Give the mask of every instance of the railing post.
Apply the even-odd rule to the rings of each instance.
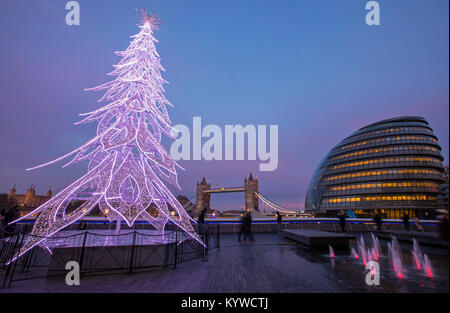
[[[220,248],[220,224],[216,224],[216,247],[219,248]]]
[[[170,253],[169,255],[170,250],[169,249],[170,245],[168,244],[163,245],[165,246],[164,263],[164,267],[166,267],[169,263],[169,257]]]
[[[29,253],[30,253],[30,257],[28,263],[27,263],[25,268],[25,272],[29,272],[30,266],[31,268],[32,261],[36,259],[36,252],[35,254],[36,249],[32,249]]]
[[[201,238],[202,239],[202,243],[204,244],[200,245],[201,252],[201,256],[203,262],[205,259],[205,251],[206,239],[205,235],[206,231],[205,229]]]
[[[205,240],[203,243],[205,246],[202,245],[201,249],[202,248],[201,252],[202,250],[202,261],[204,262],[206,259],[206,251],[207,247],[205,243]]]
[[[205,229],[205,234],[204,238],[205,238],[204,242],[205,246],[204,251],[204,256],[203,261],[207,261],[208,249],[209,251],[208,242],[208,229]]]
[[[132,274],[133,270],[134,263],[134,259],[136,239],[136,230],[134,230],[133,235],[132,245],[131,250],[130,262],[129,267],[129,274]]]
[[[176,269],[178,254],[178,229],[175,230],[176,234],[175,233],[176,237],[175,244],[174,259],[174,269]]]
[[[20,272],[24,272],[24,271],[27,266],[27,265],[30,261],[32,253],[35,250],[33,249],[27,253],[24,260],[23,261]],[[26,224],[23,231],[23,236],[25,236],[25,234],[28,234],[28,226],[30,225]]]
[[[181,241],[179,248],[178,254],[180,257],[180,263],[183,262],[183,246],[182,241],[183,243],[183,237],[182,239],[183,234],[184,233],[180,232],[180,243]]]
[[[84,233],[83,244],[82,243],[82,248],[80,256],[79,265],[80,273],[81,275],[82,270],[82,266],[85,252],[85,248],[87,237],[87,233],[88,235],[87,229]]]
[[[24,272],[24,270],[27,265],[31,252],[30,250],[25,256],[22,263],[21,267],[20,272]]]
[[[8,274],[9,276],[9,280],[7,288],[9,288],[11,285],[16,266],[18,261],[18,257],[12,262],[15,264],[10,263],[5,274],[5,280],[3,286],[4,289],[6,285],[6,281],[8,280]],[[11,257],[15,257],[14,256],[18,241],[19,241],[20,235],[22,235],[18,249],[17,254],[19,254],[21,248],[24,240],[25,234],[26,233],[18,233],[17,236],[11,256]]]

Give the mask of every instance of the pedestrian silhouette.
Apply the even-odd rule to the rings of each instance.
[[[342,210],[340,210],[338,214],[339,222],[342,232],[343,232],[347,231],[345,230],[346,224],[346,215],[344,211]]]
[[[14,207],[9,209],[6,213],[4,219],[4,226],[5,236],[11,236],[14,232],[16,228],[16,224],[12,224],[8,225],[10,223],[14,221],[20,217],[19,205],[15,205]]]
[[[414,223],[416,227],[417,231],[424,231],[424,229],[422,225],[421,225],[419,220],[418,217],[414,217]]]
[[[402,218],[403,222],[404,229],[405,231],[409,231],[409,215],[405,213]]]
[[[241,212],[240,227],[239,225],[238,241],[241,241],[241,235],[245,233],[245,222],[246,216],[242,213]]]
[[[199,235],[202,236],[203,236],[204,232],[204,222],[206,209],[203,209],[198,218],[198,227]]]
[[[439,227],[441,240],[442,239],[448,241],[449,239],[449,215],[448,210],[440,209],[438,209],[437,212],[443,214],[437,216],[440,221]]]
[[[5,210],[4,208],[0,210],[0,237],[1,239],[4,235],[3,234],[3,228],[5,225],[6,209]]]
[[[377,213],[374,218],[374,222],[376,223],[377,229],[378,230],[382,230],[382,222],[383,224],[381,216],[379,213]]]
[[[277,216],[277,222],[278,232],[281,232],[282,230],[282,215],[278,212],[276,212]]]
[[[250,239],[250,241],[255,241],[253,237],[252,229],[251,225],[252,223],[252,219],[250,211],[249,213],[248,211],[244,219],[244,240]]]
[[[85,221],[82,221],[79,225],[78,229],[81,230],[87,230],[87,225]]]

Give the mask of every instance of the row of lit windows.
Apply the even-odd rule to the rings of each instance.
[[[388,123],[374,125],[366,127],[363,128],[358,131],[361,132],[371,132],[377,130],[389,128],[393,128],[404,127],[402,128],[407,129],[410,127],[425,127],[429,129],[429,127],[427,123],[415,121],[409,121],[395,122],[396,121]]]
[[[334,157],[330,160],[335,160],[353,156],[362,155],[381,152],[385,152],[397,150],[399,151],[404,150],[422,150],[440,152],[438,148],[429,146],[421,146],[407,145],[409,146],[405,146],[385,147],[372,149],[364,150],[348,153]]]
[[[403,127],[402,126],[395,128],[391,128],[374,131],[373,131],[356,136],[352,137],[354,139],[360,137],[365,137],[380,134],[392,133],[399,132],[426,132],[431,134],[432,132],[430,129],[422,127]]]
[[[332,169],[337,169],[356,166],[362,165],[375,164],[384,163],[407,162],[431,162],[440,164],[441,162],[440,160],[435,158],[429,157],[393,157],[389,158],[385,158],[369,160],[356,161],[354,162],[341,164],[333,166]]]
[[[390,182],[388,183],[374,183],[360,184],[356,184],[340,186],[334,186],[329,189],[332,191],[343,191],[357,189],[381,188],[386,188],[409,187],[425,187],[438,188],[438,184],[433,182]]]
[[[433,137],[425,136],[412,136],[406,135],[404,136],[386,137],[368,140],[363,141],[343,146],[339,149],[344,150],[350,148],[356,147],[368,144],[377,143],[392,142],[404,140],[422,140],[436,142],[437,144],[437,140]]]
[[[374,213],[378,212],[384,215],[385,218],[392,219],[400,219],[407,213],[410,218],[414,218],[416,215],[416,211],[412,209],[379,209],[375,210],[352,210],[354,214],[359,215],[364,215],[368,213],[369,212],[373,214]]]
[[[373,201],[419,201],[432,200],[436,200],[436,196],[425,195],[421,194],[417,194],[415,195],[401,195],[379,196],[368,196],[350,197],[334,198],[330,198],[322,200],[322,204],[331,203],[346,203],[350,202]]]
[[[360,177],[371,176],[385,175],[408,174],[428,174],[441,175],[441,172],[437,171],[438,170],[420,169],[395,169],[391,170],[386,170],[372,171],[352,173],[337,175],[328,177],[323,180],[327,181],[336,180],[346,178]]]

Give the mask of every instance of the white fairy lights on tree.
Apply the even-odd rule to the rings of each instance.
[[[18,253],[13,259],[19,257],[38,244],[45,245],[46,239],[67,226],[85,216],[96,206],[111,220],[118,218],[124,220],[131,227],[138,217],[143,218],[163,234],[166,223],[170,220],[197,241],[202,242],[190,223],[191,219],[178,201],[164,184],[166,182],[180,189],[177,181],[176,164],[161,143],[162,134],[175,139],[166,107],[173,105],[165,98],[163,85],[167,83],[161,76],[162,67],[155,45],[157,41],[153,36],[153,32],[158,29],[158,17],[141,10],[140,32],[132,37],[132,42],[125,51],[115,52],[122,58],[109,75],[115,76],[114,80],[89,90],[97,91],[106,90],[105,95],[98,101],[109,103],[94,111],[82,115],[88,116],[76,124],[81,124],[96,121],[98,124],[96,136],[77,149],[55,160],[27,170],[45,166],[75,154],[72,160],[63,167],[85,160],[90,160],[86,174],[42,205],[19,220],[38,214],[33,230]],[[72,199],[85,196],[85,200],[80,206],[72,210],[68,209]]]

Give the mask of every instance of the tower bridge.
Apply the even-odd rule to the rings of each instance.
[[[227,187],[229,188],[221,187],[223,188],[219,188],[206,190],[202,191],[205,193],[219,193],[236,192],[245,192],[245,187]]]
[[[196,212],[198,213],[205,209],[210,209],[211,199],[211,194],[223,193],[244,192],[245,210],[251,212],[255,210],[259,212],[260,206],[259,201],[271,209],[283,213],[296,213],[298,211],[286,208],[270,200],[266,197],[259,193],[258,186],[258,179],[253,177],[252,173],[250,173],[249,177],[244,179],[244,186],[240,187],[231,187],[211,188],[211,184],[207,183],[204,176],[200,183],[197,183],[196,194]]]

